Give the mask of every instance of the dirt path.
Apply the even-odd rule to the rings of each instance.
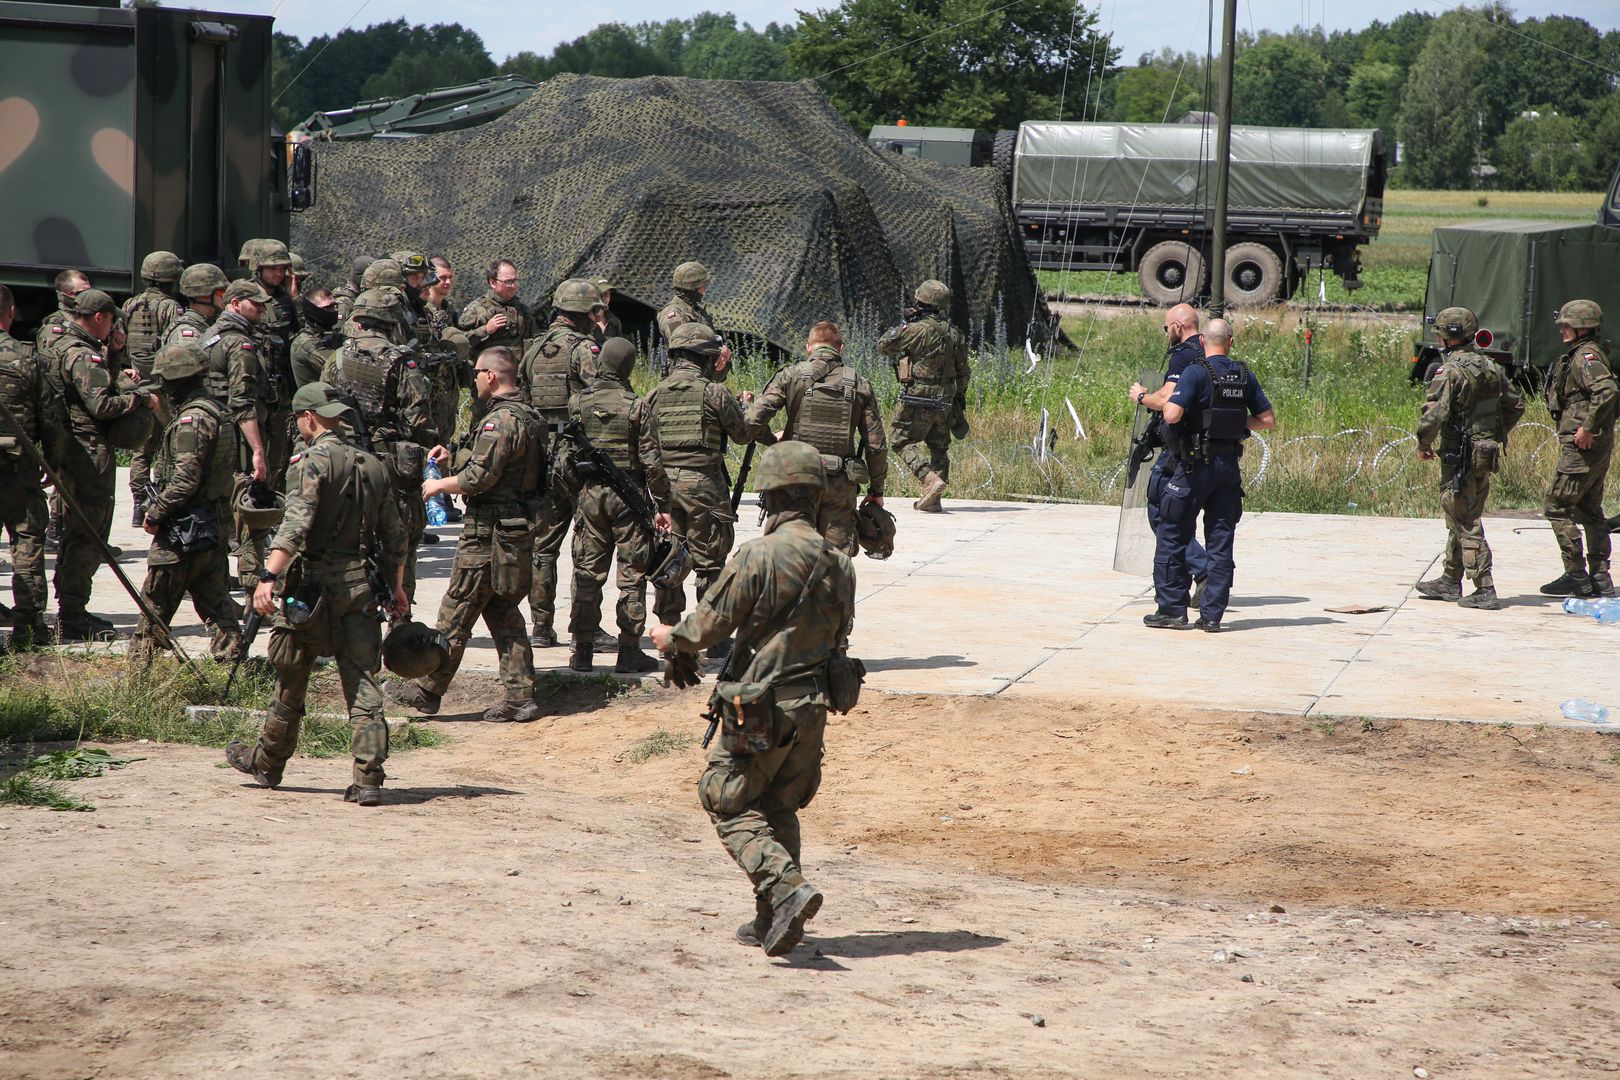
[[[776,963],[730,940],[752,904],[693,800],[696,747],[636,762],[632,750],[653,731],[694,731],[697,700],[654,691],[517,729],[445,722],[458,743],[393,759],[390,806],[368,812],[339,802],[345,762],[296,758],[281,792],[250,790],[204,749],[140,745],[147,760],[73,788],[99,807],[94,814],[0,811],[0,1077],[342,1076],[747,1077],[1391,1076],[1550,1077],[1620,1070],[1620,938],[1620,840],[1612,826],[1619,740],[1587,733],[1382,722],[1370,726],[1087,704],[885,697],[833,727],[823,792],[805,815],[807,868],[829,899],[798,951]]]

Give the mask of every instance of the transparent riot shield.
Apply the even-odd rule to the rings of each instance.
[[[1138,405],[1132,427],[1130,447],[1122,478],[1122,497],[1113,564],[1113,569],[1120,573],[1148,577],[1152,575],[1155,540],[1147,515],[1147,493],[1152,464],[1160,451],[1156,448],[1148,449],[1143,438],[1150,422],[1158,418],[1158,414]],[[1158,377],[1156,372],[1143,372],[1138,377],[1143,386],[1153,386]]]

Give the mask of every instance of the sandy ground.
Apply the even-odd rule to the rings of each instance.
[[[826,778],[805,819],[807,868],[828,901],[794,954],[775,962],[731,940],[752,902],[695,803],[696,746],[637,762],[632,750],[653,731],[696,732],[699,697],[637,691],[594,711],[578,692],[555,717],[511,729],[457,721],[488,692],[487,677],[469,676],[436,725],[456,742],[394,757],[387,806],[368,811],[340,802],[347,763],[298,757],[277,793],[248,787],[208,749],[126,744],[145,761],[73,787],[97,812],[0,811],[0,1076],[13,1077],[333,1076],[470,1077],[1413,1077],[1563,1077],[1620,1071],[1620,838],[1613,827],[1620,740],[1588,732],[1392,721],[1362,723],[1033,700],[874,696],[831,728]]]

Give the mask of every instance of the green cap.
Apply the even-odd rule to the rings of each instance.
[[[292,410],[296,413],[307,411],[312,411],[325,418],[335,418],[349,409],[348,405],[337,399],[333,390],[327,383],[318,381],[305,384],[295,392],[292,402]]]
[[[119,308],[110,295],[100,289],[87,289],[77,294],[71,301],[73,314],[80,316],[90,316],[100,313],[117,313]]]
[[[227,304],[231,301],[237,299],[245,299],[261,304],[267,304],[271,301],[271,297],[255,279],[238,279],[225,288],[224,300]]]

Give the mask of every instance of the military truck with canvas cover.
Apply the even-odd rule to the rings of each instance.
[[[62,268],[84,269],[99,289],[120,294],[139,290],[139,261],[153,250],[173,251],[187,264],[204,260],[232,270],[245,239],[288,236],[288,171],[280,138],[272,134],[270,70],[272,19],[262,16],[157,8],[0,2],[0,233],[0,280],[16,291],[24,323],[31,324],[56,304],[50,282]]]
[[[1442,227],[1434,230],[1425,302],[1425,333],[1415,345],[1410,376],[1413,382],[1427,383],[1440,365],[1440,349],[1432,324],[1438,311],[1454,305],[1474,310],[1480,329],[1475,341],[1480,350],[1498,361],[1522,384],[1534,386],[1565,348],[1554,323],[1555,312],[1569,299],[1595,300],[1610,319],[1620,318],[1620,229],[1596,225],[1522,221],[1486,221]]]

